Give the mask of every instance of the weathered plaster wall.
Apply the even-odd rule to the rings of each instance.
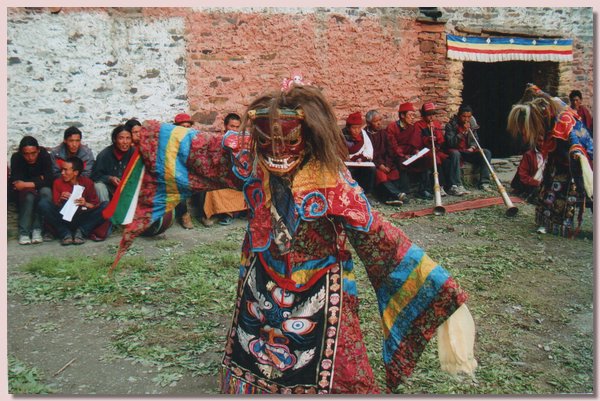
[[[295,71],[322,88],[334,106],[341,124],[350,112],[379,108],[388,120],[394,119],[399,102],[434,100],[451,115],[460,102],[462,86],[462,63],[445,58],[445,34],[460,25],[478,28],[527,29],[534,33],[553,32],[575,39],[575,61],[561,64],[560,95],[566,95],[574,86],[583,91],[585,104],[593,105],[593,17],[591,8],[443,8],[446,24],[430,24],[417,20],[418,8],[353,8],[294,8],[126,8],[63,9],[54,15],[46,10],[8,9],[8,94],[9,120],[8,133],[9,153],[24,134],[34,134],[46,147],[60,142],[65,128],[72,124],[80,126],[84,133],[84,140],[97,152],[109,143],[111,127],[130,118],[171,120],[175,114],[184,111],[191,112],[200,129],[219,130],[225,114],[233,111],[241,113],[253,98],[266,90],[278,88],[282,78]]]
[[[9,150],[18,143],[22,135],[33,135],[45,146],[53,146],[61,142],[64,129],[71,125],[79,126],[83,133],[83,141],[92,147],[96,154],[110,143],[110,134],[113,127],[131,117],[169,119],[177,112],[187,110],[187,83],[185,77],[186,59],[184,34],[185,25],[182,17],[162,18],[134,18],[124,15],[109,15],[101,10],[89,12],[62,12],[55,15],[44,13],[8,13],[8,134]]]

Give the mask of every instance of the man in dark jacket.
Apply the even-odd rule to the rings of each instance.
[[[82,160],[84,168],[80,176],[90,177],[95,159],[92,150],[87,146],[81,143],[82,137],[82,132],[76,126],[71,126],[64,131],[62,143],[51,149],[50,153],[53,163],[53,172],[54,178],[60,177],[62,165],[67,158],[75,156]]]
[[[112,144],[104,149],[98,154],[92,170],[91,178],[95,183],[95,188],[98,196],[101,202],[109,201],[120,182],[126,167],[133,153],[132,140],[131,132],[123,125],[118,125],[111,133]]]
[[[35,244],[43,242],[42,231],[42,219],[38,207],[39,201],[43,198],[51,199],[52,195],[51,189],[53,180],[52,163],[51,158],[45,148],[39,146],[38,142],[33,136],[24,136],[20,142],[18,151],[12,155],[10,163],[10,182],[15,196],[18,209],[18,221],[19,241],[20,245]]]
[[[447,163],[448,183],[450,187],[448,193],[452,195],[461,195],[469,193],[464,187],[461,178],[461,162],[466,161],[478,165],[480,173],[479,188],[485,191],[491,191],[489,170],[478,149],[473,135],[479,141],[477,131],[478,127],[475,119],[472,114],[472,108],[468,105],[461,105],[456,115],[452,117],[445,127],[445,138],[446,150],[449,155]],[[483,149],[486,159],[491,162],[491,152],[487,149]],[[469,131],[473,133],[472,137]]]

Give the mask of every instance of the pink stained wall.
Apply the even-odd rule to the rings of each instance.
[[[291,76],[295,72],[301,72],[305,79],[322,88],[335,109],[341,125],[348,114],[357,111],[365,113],[372,108],[379,108],[389,120],[395,119],[398,104],[403,101],[418,101],[422,92],[418,78],[422,63],[415,22],[398,18],[386,21],[378,18],[363,18],[353,21],[342,15],[276,15],[230,13],[216,14],[195,13],[187,16],[188,70],[188,98],[191,111],[202,124],[217,126],[227,112],[242,112],[252,99],[265,91],[278,89],[283,78]]]

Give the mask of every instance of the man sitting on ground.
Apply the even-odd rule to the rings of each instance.
[[[58,233],[62,245],[83,244],[87,236],[97,227],[104,223],[102,211],[108,202],[100,202],[94,187],[94,182],[87,177],[79,176],[83,170],[83,162],[76,156],[67,158],[63,163],[61,170],[61,177],[54,180],[52,194],[52,200],[46,199],[40,200],[39,207],[46,220]],[[73,192],[75,184],[83,187],[82,196],[73,200],[77,209],[70,222],[64,220],[61,211]]]
[[[477,130],[479,128],[472,114],[472,108],[468,105],[461,105],[456,115],[452,117],[445,127],[445,131],[446,149],[449,155],[447,172],[450,187],[448,193],[452,195],[460,196],[470,193],[464,187],[461,178],[461,162],[466,161],[475,164],[479,167],[480,178],[479,181],[479,189],[486,191],[491,191],[490,182],[490,172],[477,146],[474,137],[479,141]],[[487,149],[483,149],[486,159],[491,162],[491,152]]]
[[[365,131],[371,140],[374,151],[373,161],[377,169],[376,174],[375,191],[381,201],[389,205],[401,205],[407,201],[408,183],[408,177],[406,172],[401,172],[397,169],[392,152],[389,145],[386,129],[382,129],[382,115],[376,110],[369,110],[366,114],[366,124]]]
[[[516,172],[511,182],[511,187],[514,193],[525,199],[529,202],[532,202],[535,198],[543,177],[543,171],[545,166],[546,160],[540,149],[543,142],[543,137],[539,136],[535,149],[531,149],[524,153]]]
[[[37,139],[31,136],[26,136],[21,139],[18,151],[11,156],[9,181],[12,187],[11,195],[15,198],[18,210],[19,245],[37,244],[43,242],[42,229],[42,219],[40,215],[39,202],[43,199],[51,199],[52,173],[52,160],[45,148],[39,146]]]
[[[373,147],[370,139],[366,132],[362,129],[363,123],[361,112],[356,112],[349,115],[346,120],[346,125],[342,130],[348,149],[349,157],[348,162],[360,163],[371,162],[371,166],[349,166],[348,168],[353,178],[362,188],[366,194],[370,194],[374,188],[375,178],[375,168],[372,163],[373,157]]]
[[[101,202],[108,202],[114,193],[121,180],[121,178],[130,159],[134,151],[132,144],[132,139],[131,132],[123,125],[119,125],[113,129],[111,136],[112,144],[105,148],[98,154],[92,170],[91,178],[95,183],[96,192]]]

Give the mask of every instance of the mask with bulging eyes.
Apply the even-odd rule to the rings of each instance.
[[[284,175],[293,172],[304,159],[306,143],[302,135],[302,126],[301,122],[304,117],[302,110],[278,109],[276,117],[271,121],[268,108],[249,111],[249,117],[253,120],[255,133],[254,136],[259,160],[269,172],[278,175]]]

